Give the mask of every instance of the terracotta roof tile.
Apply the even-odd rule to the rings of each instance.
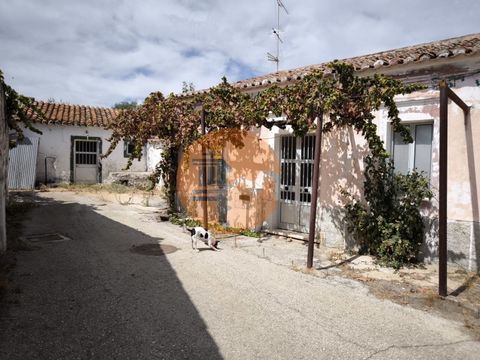
[[[385,51],[341,60],[352,65],[358,71],[369,69],[382,69],[400,65],[423,62],[455,57],[461,55],[470,55],[480,53],[480,33],[460,37]],[[44,113],[47,119],[44,123],[68,125],[104,127],[112,123],[120,111],[115,109],[50,103],[39,101],[35,103]],[[320,70],[330,74],[331,70],[327,67],[328,62],[294,69],[290,69],[239,81],[232,85],[244,89],[261,87],[276,83],[287,83],[292,81],[299,80],[312,71]],[[37,122],[37,116],[32,115],[32,121]],[[203,93],[209,90],[199,90],[194,93]]]
[[[472,55],[480,52],[480,33],[460,37],[422,44],[365,55],[341,60],[352,65],[358,71],[374,68],[376,69],[385,68],[397,65],[422,62],[454,57],[460,55]],[[241,88],[252,88],[273,83],[284,83],[294,80],[298,80],[307,73],[315,69],[328,71],[327,63],[311,65],[295,69],[286,70],[277,72],[239,81],[232,85]]]
[[[58,104],[40,101],[35,101],[34,103],[44,114],[46,120],[39,120],[37,115],[30,111],[29,113],[32,121],[46,124],[67,125],[84,126],[105,127],[114,121],[119,112],[119,110],[114,109],[66,104]]]

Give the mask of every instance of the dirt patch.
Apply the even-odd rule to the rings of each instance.
[[[480,277],[476,274],[471,274],[457,270],[449,274],[449,279],[452,284],[457,284],[463,280],[463,284],[453,291],[445,298],[438,296],[438,288],[431,278],[433,270],[423,267],[402,270],[398,272],[383,268],[372,268],[369,264],[357,264],[359,268],[346,263],[339,267],[341,276],[359,281],[365,284],[373,295],[380,299],[389,300],[402,305],[407,305],[425,311],[433,312],[445,318],[464,323],[465,327],[476,339],[480,341]]]
[[[135,193],[155,194],[159,194],[161,192],[155,189],[153,190],[147,190],[141,187],[130,186],[119,184],[80,184],[61,183],[57,184],[52,184],[47,187],[42,187],[40,191],[60,191],[83,192],[91,193],[100,192],[104,192],[120,194]]]
[[[129,186],[126,186],[118,184],[95,184],[91,185],[77,184],[56,184],[49,187],[44,187],[39,191],[46,192],[72,192],[76,194],[80,194],[90,196],[101,201],[117,203],[124,205],[140,205],[149,207],[166,208],[166,200],[165,200],[161,189],[148,190],[144,190]]]

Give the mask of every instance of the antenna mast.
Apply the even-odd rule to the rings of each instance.
[[[277,26],[276,28],[272,28],[273,33],[276,37],[276,54],[274,55],[270,54],[272,53],[267,52],[267,61],[271,61],[276,63],[276,69],[277,73],[279,71],[280,55],[280,43],[284,43],[280,36],[280,12],[282,8],[288,16],[288,14],[289,14],[282,0],[275,0],[277,4]]]

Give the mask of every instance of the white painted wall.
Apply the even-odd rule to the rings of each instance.
[[[152,140],[147,144],[146,149],[146,153],[147,171],[151,172],[155,171],[156,166],[159,162],[161,160],[163,149],[161,142],[157,140]]]
[[[105,154],[111,144],[106,140],[111,136],[111,131],[96,127],[85,127],[75,126],[53,125],[35,124],[36,128],[42,131],[42,135],[34,133],[27,129],[25,131],[26,137],[40,137],[39,149],[37,161],[36,176],[36,182],[45,182],[45,159],[47,156],[47,173],[49,182],[70,182],[70,176],[71,136],[83,136],[98,137],[102,139],[102,147],[101,152]],[[124,157],[124,151],[123,142],[120,142],[112,153],[108,157],[101,160],[102,164],[102,180],[106,179],[110,172],[123,171],[126,165],[128,159]],[[145,153],[141,161],[135,160],[128,171],[135,172],[140,172],[147,171],[147,161]]]

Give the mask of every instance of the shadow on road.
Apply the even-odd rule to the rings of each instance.
[[[133,246],[161,243],[161,239],[154,238],[99,214],[94,207],[75,203],[64,203],[50,199],[36,197],[37,206],[30,210],[24,224],[23,235],[58,233],[70,239],[65,241],[38,243],[36,250],[17,252],[17,266],[11,275],[10,289],[4,301],[0,329],[0,359],[92,359],[175,359],[179,358],[220,359],[219,351],[204,322],[165,256],[153,256],[143,255],[130,251]]]

